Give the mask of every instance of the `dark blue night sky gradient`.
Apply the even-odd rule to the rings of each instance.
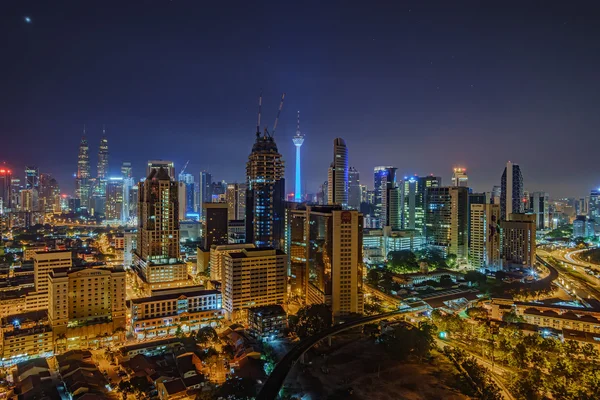
[[[261,87],[264,93],[263,122],[272,125],[282,90],[287,96],[276,139],[286,162],[287,192],[293,191],[295,113],[300,110],[306,139],[303,147],[305,188],[312,193],[326,178],[335,136],[343,137],[349,146],[350,163],[361,171],[362,181],[371,186],[374,165],[396,165],[400,174],[438,174],[449,184],[452,166],[465,165],[474,190],[488,191],[499,182],[506,160],[521,164],[527,190],[546,190],[553,196],[581,196],[600,184],[600,14],[599,2],[496,2],[496,8],[479,2],[369,2],[252,2],[158,1],[124,1],[7,1],[0,3],[0,159],[20,171],[27,164],[38,164],[42,172],[54,173],[65,192],[71,192],[82,125],[87,123],[94,175],[102,124],[107,124],[111,172],[117,173],[122,161],[132,161],[136,178],[142,175],[146,159],[173,159],[179,167],[190,158],[188,173],[208,169],[216,179],[244,181],[246,161],[254,139],[257,97]]]

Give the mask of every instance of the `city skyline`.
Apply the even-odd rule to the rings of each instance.
[[[119,162],[131,161],[137,178],[146,159],[173,159],[178,166],[190,159],[189,171],[208,170],[225,181],[243,181],[245,157],[251,149],[256,95],[264,90],[263,118],[270,126],[275,116],[278,92],[289,93],[277,133],[283,158],[291,167],[294,157],[295,110],[303,110],[307,135],[302,151],[304,158],[303,187],[313,193],[326,178],[331,139],[343,136],[351,152],[350,164],[366,177],[375,165],[395,165],[402,176],[436,174],[448,179],[455,164],[467,167],[471,186],[482,192],[497,184],[507,159],[522,165],[528,191],[546,190],[552,197],[581,196],[600,186],[593,161],[600,139],[595,132],[600,122],[592,106],[599,87],[595,75],[598,57],[585,49],[598,27],[583,15],[597,15],[596,7],[562,6],[559,17],[531,5],[519,5],[521,18],[506,28],[507,9],[473,9],[450,5],[381,5],[378,9],[307,5],[288,15],[289,8],[276,12],[273,7],[244,8],[245,16],[214,6],[209,9],[169,2],[142,12],[133,4],[116,8],[76,5],[62,11],[42,2],[10,5],[1,16],[3,36],[12,38],[6,47],[6,58],[20,62],[0,65],[0,74],[9,79],[1,103],[6,115],[0,124],[4,137],[27,137],[37,144],[22,156],[19,140],[9,140],[2,158],[17,172],[35,160],[41,169],[54,175],[69,194],[73,190],[74,157],[83,124],[88,124],[89,144],[96,147],[105,123],[111,150],[110,174],[116,174]],[[146,137],[170,136],[172,145],[162,149]],[[585,143],[573,156],[559,142]],[[249,32],[257,23],[264,27],[257,33],[227,36],[224,32]],[[238,66],[247,55],[260,61],[254,65]],[[336,14],[339,28],[331,32],[328,20]],[[361,63],[353,63],[355,46],[363,55]],[[293,183],[294,168],[287,168],[286,179]],[[80,68],[86,59],[93,61],[94,68]],[[311,31],[303,29],[316,14]],[[445,30],[450,23],[465,29]],[[164,27],[157,41],[156,25]],[[493,34],[501,25],[506,35]],[[105,30],[91,28],[104,22]],[[506,57],[516,48],[518,57]],[[498,139],[491,147],[490,138]],[[96,151],[90,153],[94,163]],[[548,162],[554,158],[565,162]]]

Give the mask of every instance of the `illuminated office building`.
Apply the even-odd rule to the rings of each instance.
[[[104,127],[103,129],[102,138],[101,138],[98,155],[96,187],[95,194],[100,197],[104,197],[106,193],[107,179],[108,170],[109,166],[108,164],[109,160],[108,141],[106,137],[106,133]]]
[[[593,190],[591,192],[587,202],[587,207],[588,215],[589,219],[595,221],[595,229],[597,233],[600,233],[600,187],[599,189]]]
[[[468,187],[468,178],[467,173],[465,168],[457,167],[453,169],[452,184],[452,186]]]
[[[389,166],[380,166],[374,168],[374,209],[372,225],[377,228],[380,228],[388,225],[387,219],[388,205],[388,197],[389,189],[396,187],[396,172],[397,168]]]
[[[227,185],[226,194],[226,198],[228,206],[228,216],[229,220],[244,220],[246,212],[246,184],[240,183],[232,183]]]
[[[472,267],[478,269],[485,268],[493,270],[501,266],[501,253],[500,242],[501,236],[499,227],[500,215],[500,205],[485,203],[480,204],[470,203],[469,258],[469,262]]]
[[[248,159],[246,170],[247,180],[246,215],[246,239],[248,243],[253,243],[258,247],[270,247],[281,248],[283,239],[285,205],[284,200],[285,193],[284,164],[282,157],[277,148],[274,138],[267,133],[261,134],[257,131],[256,140]]]
[[[204,171],[200,172],[200,176],[198,188],[198,211],[201,215],[202,209],[202,204],[208,202],[212,202],[212,175],[209,173]]]
[[[501,211],[501,219],[507,219],[508,215],[512,213],[519,214],[524,212],[524,205],[523,200],[524,194],[523,177],[519,165],[513,163],[509,161],[505,168],[501,178],[501,193],[500,197]]]
[[[112,177],[107,181],[106,190],[105,218],[110,221],[123,221],[124,199],[124,181],[122,177]]]
[[[549,197],[547,193],[543,192],[533,192],[529,197],[530,210],[536,217],[536,226],[537,230],[544,230],[550,228],[549,201]]]
[[[337,204],[327,206],[301,206],[295,209],[289,209],[287,219],[289,236],[287,252],[290,258],[290,273],[292,281],[292,295],[298,296],[304,304],[326,304],[331,307],[334,317],[363,312],[363,216],[357,210],[344,210]]]
[[[129,222],[131,217],[135,217],[135,212],[131,211],[136,209],[135,204],[132,208],[131,193],[131,189],[135,184],[134,179],[132,176],[132,170],[130,162],[123,162],[121,168],[121,176],[123,180],[123,222]]]
[[[340,138],[335,138],[334,143],[333,160],[329,169],[328,180],[328,204],[335,205],[340,205],[345,208],[348,206],[348,150],[344,140]]]
[[[147,164],[147,168],[146,175],[149,176],[151,171],[155,170],[157,171],[162,168],[166,170],[166,172],[171,180],[175,180],[175,170],[173,161],[159,160],[149,160]]]
[[[468,252],[468,219],[469,215],[468,202],[468,189],[465,187],[431,187],[426,189],[425,216],[425,230],[428,244],[445,256],[452,254],[456,255],[458,260],[466,260]]]
[[[187,173],[181,174],[180,172],[179,177],[179,182],[183,182],[184,186],[183,194],[185,198],[185,205],[183,211],[183,215],[185,219],[188,214],[193,214],[195,211],[195,200],[196,202],[194,175]],[[181,185],[179,195],[182,195]],[[180,215],[182,211],[180,208]],[[181,201],[180,204],[181,207]]]
[[[76,177],[75,198],[80,200],[80,207],[89,208],[90,194],[90,171],[89,150],[89,146],[86,137],[85,128],[83,134],[80,144],[78,158],[78,167]]]
[[[165,168],[160,167],[159,169],[151,169],[149,174],[145,181],[139,183],[137,247],[135,251],[135,261],[137,272],[143,283],[154,289],[187,284],[187,265],[180,261],[180,238],[179,231],[177,182],[173,181]]]
[[[514,266],[519,267],[533,267],[536,261],[536,219],[535,215],[527,214],[517,214],[513,213],[508,215],[507,220],[502,220],[500,224],[502,231],[502,256],[503,266],[508,267]]]
[[[12,174],[10,169],[4,168],[0,168],[0,203],[1,201],[0,210],[0,214],[4,212],[6,209],[10,209],[12,206],[12,184],[11,186],[12,178]]]
[[[227,253],[223,256],[222,288],[223,298],[223,306],[229,318],[235,320],[245,319],[247,308],[285,303],[287,292],[287,257],[283,251],[270,248],[246,248],[239,252]]]
[[[350,167],[348,173],[348,207],[352,209],[360,210],[360,207],[362,195],[362,188],[360,184],[360,177],[359,172],[355,167]]]

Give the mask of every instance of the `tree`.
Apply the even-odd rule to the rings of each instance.
[[[494,273],[495,279],[500,281],[501,280],[505,279],[507,275],[506,272],[499,270]]]
[[[380,340],[384,347],[397,358],[403,360],[412,355],[416,357],[420,360],[430,355],[430,351],[433,345],[433,332],[435,329],[431,324],[422,324],[419,328],[406,324],[399,324],[394,326],[380,336]]]
[[[374,268],[370,268],[367,274],[367,283],[373,287],[377,287],[378,286],[381,275],[379,271]]]
[[[507,313],[505,313],[502,318],[504,322],[511,323],[519,323],[524,322],[524,321],[523,317],[519,316],[514,310]]]
[[[487,319],[488,317],[488,313],[486,309],[482,307],[471,307],[466,310],[467,315],[472,318],[476,318]]]
[[[477,284],[477,285],[481,286],[481,285],[486,283],[487,279],[487,277],[483,274],[477,271],[468,271],[465,275],[464,277],[466,281]]]
[[[446,264],[449,268],[454,269],[458,267],[457,256],[456,254],[448,254],[446,258]]]
[[[219,340],[218,335],[214,328],[210,326],[207,326],[200,328],[197,334],[196,339],[199,344],[206,346],[212,343],[217,343]]]
[[[175,336],[178,338],[180,338],[182,337],[184,333],[181,326],[179,325],[178,324],[175,332]]]
[[[295,331],[298,336],[302,338],[311,336],[332,326],[332,313],[329,307],[324,304],[315,304],[303,307],[297,312],[298,321],[295,327]]]
[[[419,269],[419,264],[415,255],[415,254],[408,250],[404,250],[400,251],[395,251],[389,252],[387,256],[388,260],[388,268],[394,272],[401,273],[415,271]]]

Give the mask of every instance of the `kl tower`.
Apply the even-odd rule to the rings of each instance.
[[[293,138],[293,142],[296,147],[296,172],[295,181],[294,202],[302,202],[301,185],[301,147],[304,141],[304,137],[301,133],[300,128],[300,124],[299,120],[300,116],[300,112],[298,111],[297,127],[296,134]]]

